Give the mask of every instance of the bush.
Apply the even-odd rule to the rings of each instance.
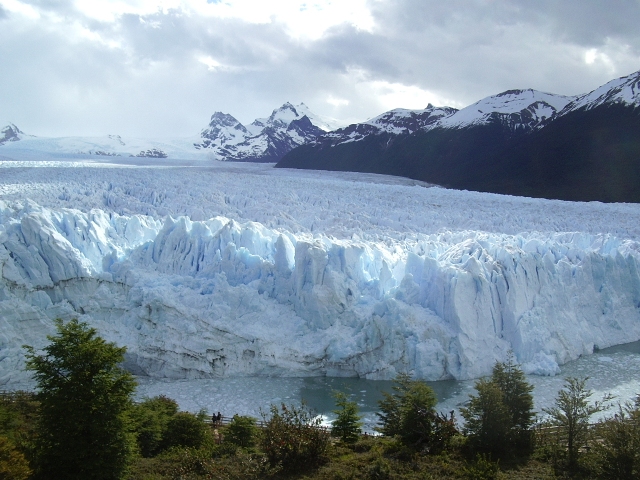
[[[0,398],[0,436],[7,437],[12,444],[27,457],[28,460],[33,460],[34,454],[34,442],[36,431],[37,417],[39,406],[34,393],[21,391],[17,391]]]
[[[30,477],[31,473],[28,463],[23,454],[18,451],[6,437],[0,436],[0,479],[7,480],[25,480]]]
[[[619,406],[618,413],[613,417],[601,422],[598,426],[599,441],[594,442],[594,452],[600,472],[600,478],[625,480],[640,478],[640,398],[638,398],[635,405]]]
[[[300,407],[283,405],[279,408],[273,405],[270,409],[270,419],[263,413],[265,425],[262,432],[261,446],[267,457],[269,463],[272,468],[278,468],[287,473],[295,473],[304,471],[317,466],[326,461],[326,456],[329,445],[329,434],[325,429],[321,428],[320,419],[315,417],[304,404]]]
[[[256,438],[258,433],[255,419],[251,417],[245,416],[234,415],[230,423],[225,428],[224,435],[225,441],[244,448],[249,448],[254,446],[256,442]]]
[[[202,420],[195,415],[187,412],[180,412],[169,418],[165,432],[162,439],[162,446],[164,450],[174,447],[179,447],[198,448],[203,445],[207,437],[208,427]]]
[[[374,461],[368,466],[366,473],[366,478],[373,480],[386,480],[391,478],[391,465],[387,460],[382,457],[376,457]]]
[[[138,448],[142,457],[151,457],[159,453],[162,447],[162,440],[166,433],[167,427],[170,420],[178,411],[178,407],[177,402],[165,396],[161,395],[150,399],[146,399],[134,406],[132,416],[134,420],[135,430],[137,437]]]
[[[474,463],[465,467],[463,471],[464,477],[470,480],[493,480],[498,478],[499,467],[497,462],[492,462],[489,458],[484,455],[477,455]]]

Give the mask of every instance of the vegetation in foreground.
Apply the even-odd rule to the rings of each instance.
[[[235,415],[226,425],[208,424],[206,411],[197,415],[179,411],[176,401],[163,396],[132,402],[133,379],[119,367],[124,350],[102,340],[89,326],[75,320],[65,324],[57,322],[58,332],[42,355],[28,348],[28,368],[33,371],[39,387],[38,393],[16,392],[0,396],[0,479],[36,479],[87,478],[155,480],[176,479],[548,479],[557,478],[640,479],[640,395],[634,404],[619,405],[611,418],[590,425],[591,416],[611,405],[610,396],[594,402],[584,379],[568,378],[553,407],[545,411],[545,421],[536,423],[530,387],[512,354],[505,362],[495,364],[491,377],[476,382],[476,392],[462,411],[465,424],[461,430],[454,416],[437,413],[435,393],[423,382],[400,375],[393,390],[380,403],[378,436],[362,435],[358,407],[345,393],[335,392],[337,417],[330,429],[322,428],[317,417],[304,405],[273,405],[260,419]]]

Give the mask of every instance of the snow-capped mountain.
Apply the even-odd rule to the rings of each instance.
[[[0,145],[2,154],[21,158],[27,155],[38,157],[44,154],[56,156],[65,155],[77,156],[142,157],[177,159],[268,162],[276,162],[288,151],[315,139],[320,135],[338,126],[335,120],[314,114],[304,103],[295,106],[287,102],[268,117],[257,119],[249,125],[243,125],[231,115],[217,112],[212,116],[209,125],[197,136],[182,138],[145,139],[113,135],[94,137],[38,137],[26,135],[11,123],[0,131]]]
[[[277,162],[287,153],[294,148],[311,142],[331,128],[331,123],[310,112],[307,106],[303,104],[295,106],[288,102],[275,110],[267,119],[257,119],[249,125],[245,126],[232,116],[221,112],[214,113],[208,126],[201,133],[201,141],[194,143],[195,149],[207,149],[214,159],[222,160],[263,162]]]
[[[511,90],[481,100],[460,110],[442,108],[438,118],[415,129],[409,127],[399,128],[393,111],[375,119],[375,128],[368,122],[336,130],[290,152],[278,163],[278,167],[370,172],[403,176],[454,188],[569,200],[640,202],[640,186],[636,185],[640,172],[640,71],[613,81],[587,94],[571,97],[550,94],[532,90]]]
[[[581,110],[587,110],[602,106],[620,105],[627,106],[636,107],[640,106],[640,70],[627,76],[613,80],[589,93],[577,97],[560,111],[558,116],[562,116],[574,111]]]
[[[4,127],[0,130],[0,146],[8,142],[13,142],[18,141],[25,137],[25,134],[15,125],[10,123]]]
[[[531,89],[525,90],[509,90],[496,95],[488,97],[460,110],[454,112],[441,120],[430,128],[465,128],[476,125],[481,125],[498,121],[514,132],[521,132],[530,131],[540,126],[544,121],[553,117],[575,98],[541,92]]]
[[[379,135],[385,133],[393,135],[407,135],[417,131],[431,128],[442,119],[454,114],[457,110],[450,107],[439,108],[430,104],[423,110],[395,109],[384,113],[365,122],[347,126],[325,134],[317,141],[329,142],[333,145],[360,141],[372,135]]]
[[[576,98],[540,92],[532,89],[525,90],[510,90],[497,95],[488,97],[460,110],[450,107],[435,107],[430,104],[424,110],[394,109],[364,122],[347,126],[324,134],[308,143],[317,146],[321,145],[325,148],[355,142],[363,141],[372,136],[378,136],[378,143],[388,145],[396,141],[398,137],[403,137],[419,132],[425,132],[435,129],[459,129],[495,123],[501,124],[511,132],[525,133],[540,127],[544,122],[553,117]]]

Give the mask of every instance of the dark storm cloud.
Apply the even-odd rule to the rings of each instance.
[[[415,0],[373,1],[369,4],[376,25],[369,32],[345,23],[331,28],[319,39],[309,40],[292,37],[283,23],[254,24],[235,18],[202,17],[176,8],[147,15],[122,14],[112,21],[91,19],[80,13],[70,1],[29,0],[42,16],[39,20],[25,19],[3,7],[0,0],[0,65],[0,90],[13,92],[11,96],[0,96],[0,121],[12,120],[31,133],[52,134],[120,133],[141,135],[196,134],[215,110],[225,111],[245,122],[267,114],[285,101],[304,102],[317,112],[339,117],[364,119],[396,106],[419,108],[426,105],[387,105],[378,94],[387,84],[418,87],[460,107],[507,89],[529,87],[561,94],[582,94],[617,76],[640,69],[640,1],[550,0],[531,1],[449,0]],[[591,63],[585,61],[586,50],[593,49]],[[339,99],[335,105],[327,103],[329,98]]]
[[[578,94],[593,88],[617,75],[624,75],[640,68],[637,57],[640,50],[640,2],[619,0],[613,2],[548,0],[533,2],[526,0],[508,2],[488,1],[470,1],[399,0],[392,2],[372,2],[377,28],[371,34],[346,28],[335,30],[315,45],[315,58],[326,58],[326,64],[340,69],[348,65],[365,69],[371,77],[389,81],[417,85],[469,103],[487,95],[511,88],[531,87],[564,94]],[[613,41],[627,53],[608,69],[597,69],[585,64],[583,48],[610,50]]]
[[[633,46],[638,47],[637,42],[640,37],[638,26],[640,19],[640,0],[609,0],[605,2],[598,0],[584,0],[580,2],[569,2],[546,0],[535,2],[519,0],[521,15],[524,18],[536,16],[546,22],[557,38],[588,46],[594,46],[605,42],[607,38],[618,38],[630,41]]]

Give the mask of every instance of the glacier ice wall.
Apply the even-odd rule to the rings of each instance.
[[[403,371],[428,380],[473,378],[489,373],[493,364],[511,348],[529,373],[555,374],[559,365],[600,348],[640,339],[640,302],[639,243],[609,235],[578,233],[513,235],[464,231],[417,235],[413,241],[359,241],[297,232],[219,217],[197,222],[184,217],[159,219],[141,215],[124,216],[96,209],[86,213],[70,209],[49,209],[32,202],[0,202],[0,384],[24,379],[22,344],[43,346],[56,318],[80,318],[95,326],[104,337],[128,348],[127,365],[133,372],[157,377],[196,378],[232,375],[347,376],[388,379]]]

